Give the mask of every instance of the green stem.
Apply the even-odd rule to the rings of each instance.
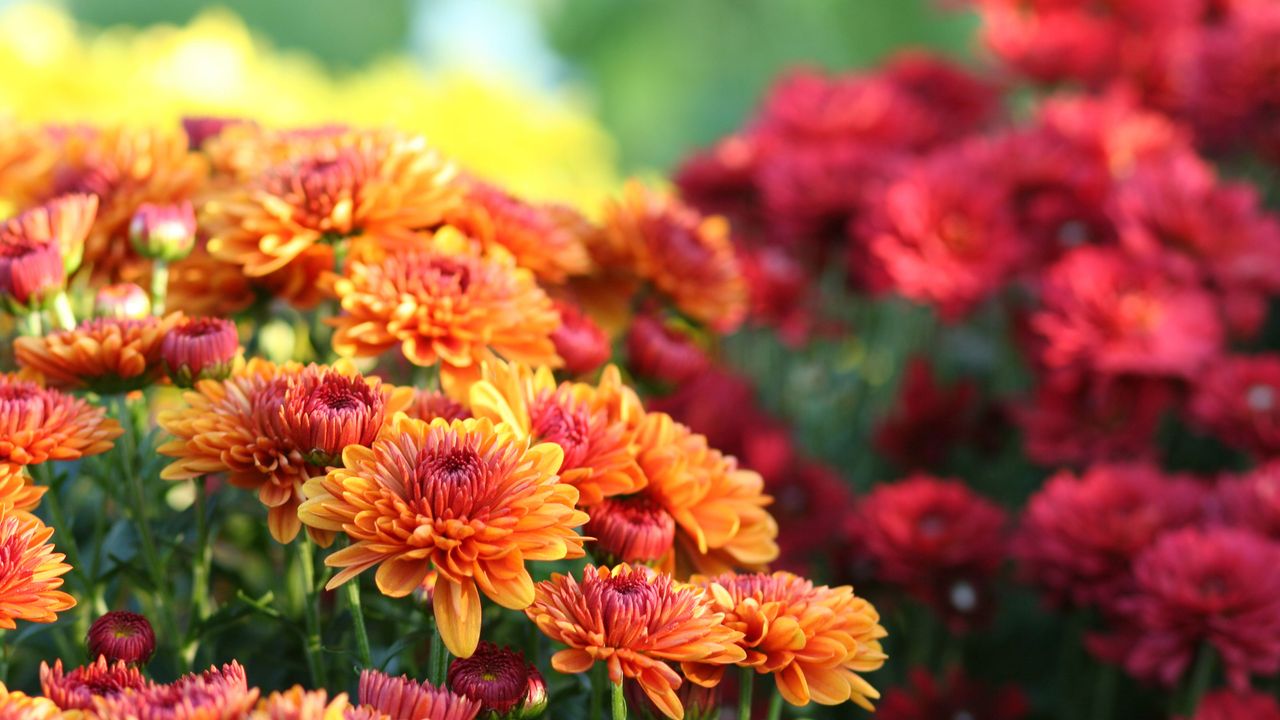
[[[428,664],[428,680],[433,686],[440,688],[445,687],[449,662],[449,654],[433,615],[431,622],[431,631]]]
[[[346,592],[349,609],[352,617],[359,660],[362,668],[369,668],[373,667],[372,655],[362,607],[358,578],[353,578],[344,585]]]
[[[625,699],[623,683],[611,683],[612,691],[612,720],[625,720],[627,716],[627,707]]]
[[[210,541],[210,533],[207,504],[207,479],[202,476],[195,480],[193,488],[195,493],[193,509],[196,523],[196,543],[192,568],[192,617],[188,627],[186,647],[184,649],[184,660],[188,669],[194,667],[199,648],[203,622],[210,616],[210,586],[212,559],[212,545]]]
[[[70,302],[69,298],[65,290],[61,290],[54,298],[53,303],[53,310],[58,323],[63,330],[71,330],[75,328],[77,324]]]
[[[1183,714],[1187,717],[1193,717],[1198,709],[1201,700],[1209,688],[1213,678],[1216,657],[1212,647],[1206,642],[1201,648],[1199,652],[1187,684],[1185,697],[1183,705]]]
[[[604,687],[607,681],[606,670],[604,665],[597,663],[592,669],[590,676],[590,720],[604,720]]]
[[[1097,669],[1094,691],[1092,713],[1090,717],[1094,720],[1110,720],[1115,703],[1115,697],[1118,681],[1118,672],[1115,666],[1105,663],[1099,663]]]
[[[318,607],[319,598],[316,585],[314,562],[314,551],[311,541],[305,534],[301,534],[296,542],[298,564],[301,569],[304,592],[303,604],[305,629],[306,629],[305,654],[312,683],[314,688],[323,688],[327,687],[324,669]]]
[[[164,316],[167,290],[169,278],[169,268],[167,262],[160,260],[154,260],[151,281],[151,298],[152,314],[158,316]]]
[[[771,697],[767,716],[767,720],[779,720],[781,717],[782,708],[784,700],[781,693],[775,689],[774,693]]]
[[[738,715],[738,720],[751,720],[752,710],[752,701],[755,672],[753,668],[749,667],[742,667],[740,673]]]
[[[97,596],[96,583],[92,581],[81,560],[79,549],[72,527],[67,521],[60,497],[63,481],[59,478],[55,478],[47,462],[30,467],[33,476],[49,489],[41,499],[49,515],[50,526],[55,528],[55,544],[66,556],[66,561],[72,566],[71,575],[76,578],[82,587],[84,595],[91,600]],[[75,625],[77,635],[85,637],[91,624],[94,605],[90,602],[79,602]]]

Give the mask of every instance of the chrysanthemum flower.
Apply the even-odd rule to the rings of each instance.
[[[214,666],[202,673],[187,674],[168,684],[149,683],[143,687],[107,696],[95,696],[93,711],[98,718],[137,718],[141,720],[206,720],[212,718],[238,718],[246,716],[258,702],[260,690],[248,686],[244,668],[234,661],[219,668]]]
[[[668,296],[686,314],[721,330],[731,330],[740,324],[746,312],[747,297],[745,284],[730,241],[728,223],[720,216],[705,217],[673,196],[653,191],[635,181],[623,188],[622,197],[605,207],[605,232],[611,253],[617,257],[608,265],[627,268]]]
[[[710,365],[710,361],[706,353],[687,332],[650,314],[640,314],[633,319],[626,338],[628,367],[639,376],[677,384],[688,381]]]
[[[1280,720],[1280,704],[1272,695],[1257,691],[1238,692],[1224,689],[1208,693],[1203,697],[1195,714],[1190,720],[1236,720],[1246,718],[1250,720]]]
[[[561,317],[561,324],[551,336],[556,352],[564,361],[564,370],[575,375],[582,375],[595,370],[608,361],[612,351],[607,333],[575,303],[556,299],[555,306]]]
[[[21,203],[30,200],[29,196],[34,188],[41,184],[56,160],[57,151],[48,140],[45,128],[37,125],[17,122],[10,118],[0,119],[0,198]]]
[[[84,269],[96,281],[145,281],[148,263],[137,256],[128,241],[129,225],[137,209],[145,203],[175,203],[190,199],[203,186],[208,170],[204,157],[189,151],[185,133],[117,127],[67,134],[60,163],[54,170],[49,196],[75,192],[96,195],[99,203],[97,215],[84,246]]]
[[[8,720],[59,720],[65,716],[55,703],[44,697],[31,697],[19,691],[11,691],[0,682],[0,716]]]
[[[346,274],[333,285],[344,312],[334,320],[333,348],[346,357],[375,356],[399,344],[405,357],[415,365],[428,366],[443,362],[442,374],[467,373],[478,375],[479,363],[496,353],[507,359],[535,364],[559,365],[551,335],[560,324],[558,312],[528,270],[514,266],[509,256],[500,251],[480,257],[468,251],[465,239],[452,230],[442,230],[420,250],[390,255],[378,263],[349,262]]]
[[[20,305],[42,302],[64,287],[67,274],[75,270],[81,261],[85,239],[91,228],[98,205],[97,197],[73,194],[56,198],[28,210],[0,225],[0,298],[7,298]]]
[[[1133,567],[1137,593],[1117,603],[1118,617],[1109,635],[1091,638],[1091,647],[1103,657],[1119,663],[1135,677],[1155,680],[1169,687],[1179,682],[1203,644],[1209,644],[1220,658],[1230,685],[1237,690],[1248,688],[1250,674],[1269,676],[1280,670],[1280,576],[1273,571],[1280,559],[1280,548],[1271,541],[1250,532],[1227,528],[1200,530],[1191,528],[1166,533],[1138,557]]]
[[[536,599],[525,612],[545,635],[569,647],[552,655],[552,666],[561,673],[585,673],[598,661],[606,662],[610,681],[618,685],[626,678],[634,679],[665,715],[676,720],[683,718],[683,708],[675,692],[684,682],[669,663],[731,664],[742,661],[746,655],[738,644],[743,633],[723,625],[724,615],[712,609],[704,590],[675,582],[669,575],[661,574],[642,566],[620,565],[614,568],[586,566],[581,584],[570,576],[556,574],[536,587]]]
[[[149,317],[135,319],[115,318],[96,318],[83,321],[77,328],[49,334],[42,337],[23,337],[15,341],[15,355],[20,366],[39,372],[52,386],[71,389],[87,389],[103,394],[123,393],[145,387],[155,381],[162,373],[161,346],[164,337],[182,318],[181,313],[173,313],[163,318]]]
[[[0,504],[7,505],[19,511],[32,511],[39,505],[41,499],[49,488],[32,484],[30,480],[23,472],[23,465],[7,462],[0,462]]]
[[[977,389],[972,382],[961,381],[947,387],[939,383],[928,360],[919,356],[911,359],[903,373],[895,407],[880,423],[876,430],[874,441],[876,449],[892,460],[900,467],[908,470],[933,468],[943,461],[952,448],[973,434],[980,419],[977,410]]]
[[[585,274],[591,268],[591,261],[582,237],[573,223],[564,222],[558,213],[519,199],[490,184],[475,180],[467,180],[461,201],[447,214],[445,221],[488,248],[496,245],[502,247],[514,257],[516,264],[532,271],[540,280],[552,283],[563,283],[569,276]]]
[[[148,662],[155,650],[156,640],[153,628],[145,616],[127,611],[111,611],[98,618],[90,627],[87,638],[87,646],[91,659],[104,655],[109,662],[121,661],[131,665],[144,665]]]
[[[348,712],[346,720],[377,720],[384,717],[393,720],[473,720],[479,714],[481,703],[443,688],[436,688],[424,681],[420,683],[406,676],[392,677],[376,670],[362,670],[358,687],[359,706]]]
[[[135,667],[131,666],[123,660],[110,660],[102,655],[95,655],[96,659],[89,664],[65,672],[60,658],[51,668],[47,663],[41,663],[40,680],[43,694],[63,710],[92,710],[95,706],[95,698],[113,698],[130,690],[137,691],[146,689],[153,684]]]
[[[11,630],[16,628],[15,620],[42,623],[55,622],[57,614],[75,606],[77,600],[59,589],[63,583],[62,576],[71,570],[71,566],[63,562],[64,554],[54,552],[54,545],[48,541],[55,530],[46,526],[36,517],[4,506],[0,506],[0,582],[0,628]]]
[[[1188,408],[1190,417],[1194,424],[1208,431],[1229,445],[1242,449],[1259,457],[1269,457],[1280,451],[1280,354],[1261,354],[1257,355],[1224,355],[1214,359],[1205,372],[1198,374],[1194,379],[1191,398]]]
[[[224,318],[191,318],[180,321],[165,334],[161,344],[161,357],[167,374],[179,387],[190,388],[196,381],[206,379],[222,380],[228,376],[240,351],[238,332],[234,323]]]
[[[604,563],[622,563],[656,565],[670,559],[675,543],[676,523],[671,514],[653,499],[643,494],[624,497],[609,498],[589,507],[590,518],[584,528],[585,535],[595,539],[590,552]]]
[[[312,151],[290,156],[285,162],[262,171],[255,179],[210,202],[206,210],[211,231],[209,249],[216,257],[242,266],[249,277],[262,277],[283,268],[308,249],[321,243],[359,236],[398,236],[435,225],[458,200],[453,167],[421,137],[382,132],[352,132],[336,135]]]
[[[1273,460],[1250,470],[1239,477],[1224,476],[1218,483],[1214,492],[1218,507],[1224,518],[1230,525],[1249,529],[1280,541],[1280,461]]]
[[[113,440],[123,433],[115,419],[106,417],[106,411],[83,400],[14,375],[0,375],[0,463],[19,465],[39,464],[51,460],[72,460],[105,452],[113,446]]]
[[[151,314],[150,298],[145,290],[133,283],[121,283],[100,287],[95,295],[93,314],[97,317],[132,318],[143,318]]]
[[[376,379],[359,377],[351,366],[344,363],[328,368],[290,363],[280,366],[254,357],[224,381],[204,380],[184,396],[188,408],[161,413],[157,423],[175,438],[157,447],[157,452],[177,459],[161,472],[162,479],[183,480],[226,471],[233,486],[256,491],[261,502],[268,507],[268,522],[273,538],[282,543],[291,542],[301,527],[297,512],[303,498],[302,485],[311,475],[325,471],[321,462],[340,453],[343,437],[368,438],[395,412],[409,403],[410,391],[381,385]],[[309,533],[319,544],[328,545],[332,535],[311,527]],[[349,420],[359,425],[344,426]]]
[[[638,462],[648,482],[641,493],[663,508],[676,522],[676,552],[661,565],[683,577],[695,572],[706,574],[718,574],[737,569],[759,570],[778,556],[777,524],[765,508],[773,500],[763,492],[763,478],[756,472],[739,468],[735,459],[708,447],[706,439],[663,413],[648,413],[638,422],[633,440]]]
[[[1044,361],[1052,367],[1081,367],[1108,374],[1125,373],[1180,377],[1193,376],[1222,348],[1223,328],[1211,296],[1197,286],[1186,284],[1130,259],[1114,249],[1082,247],[1069,252],[1048,271],[1043,290],[1043,307],[1032,319],[1033,328],[1045,339]]]
[[[538,717],[546,708],[548,698],[545,681],[534,665],[528,662],[520,652],[498,646],[488,642],[481,642],[476,651],[470,658],[455,659],[449,667],[447,675],[450,690],[481,703],[480,713],[488,720],[521,720]]]
[[[408,416],[429,422],[437,418],[442,418],[447,421],[466,419],[472,417],[470,410],[463,404],[457,401],[440,391],[418,388],[414,388],[414,396],[411,402],[404,410]]]
[[[572,530],[586,522],[587,516],[574,508],[579,492],[556,475],[565,453],[554,443],[533,444],[510,428],[484,419],[427,422],[402,416],[371,447],[352,445],[343,452],[343,466],[307,482],[304,491],[307,499],[297,514],[309,527],[348,534],[352,544],[326,558],[326,565],[341,569],[327,585],[335,588],[371,567],[378,566],[376,585],[386,596],[403,597],[417,588],[432,568],[439,573],[433,598],[435,618],[447,648],[456,656],[469,657],[479,641],[481,612],[479,591],[506,608],[523,609],[533,600],[533,583],[524,564],[530,560],[553,560],[582,556],[582,539]]]
[[[860,674],[880,669],[886,659],[880,641],[887,634],[873,605],[854,594],[852,587],[815,587],[812,582],[784,571],[770,574],[726,575],[696,580],[707,589],[712,609],[724,615],[724,625],[743,634],[738,643],[746,657],[737,664],[774,676],[779,693],[791,705],[802,706],[812,701],[828,706],[851,701],[868,710],[874,710],[871,701],[881,696]],[[703,666],[687,662],[683,669],[691,679],[708,684],[718,682],[725,671],[723,665]]]
[[[129,239],[135,251],[143,257],[165,261],[174,261],[189,256],[196,243],[197,224],[194,209],[189,200],[166,205],[146,203],[139,206],[131,220],[129,228]]]
[[[308,691],[296,685],[287,690],[274,692],[260,701],[256,707],[246,716],[248,720],[344,720],[346,713],[354,709],[349,703],[345,693],[330,698],[324,689]]]
[[[910,675],[910,686],[888,690],[875,715],[880,720],[927,720],[971,718],[986,720],[1022,720],[1028,716],[1030,709],[1026,696],[1019,688],[1010,686],[994,688],[970,679],[959,667],[952,667],[940,681],[924,669],[913,670]]]
[[[239,266],[218,260],[210,255],[203,244],[198,244],[192,254],[172,264],[169,269],[169,282],[166,299],[166,306],[193,316],[220,317],[231,316],[250,307],[256,298],[254,288]]]
[[[630,435],[626,423],[610,419],[608,410],[599,398],[595,387],[582,383],[557,383],[550,369],[544,366],[533,369],[521,363],[484,362],[481,380],[471,386],[469,405],[474,416],[505,423],[520,435],[536,442],[551,442],[560,446],[565,454],[559,472],[561,479],[578,489],[581,505],[592,505],[610,496],[638,492],[646,481],[630,450]]]
[[[989,608],[988,586],[1005,557],[1005,513],[993,503],[977,495],[961,482],[918,474],[898,482],[879,485],[864,498],[859,513],[867,551],[878,565],[878,577],[889,583],[899,585],[918,598],[936,607],[953,627],[965,630]]]
[[[1066,470],[1055,475],[1028,502],[1017,541],[1011,545],[1024,573],[1054,604],[1108,609],[1133,586],[1132,565],[1136,557],[1162,533],[1200,521],[1206,493],[1193,480],[1164,476],[1153,463],[1097,464],[1078,477]]]

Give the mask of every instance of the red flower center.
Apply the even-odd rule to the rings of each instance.
[[[575,403],[572,399],[545,392],[533,401],[530,411],[533,435],[540,440],[559,444],[564,452],[564,461],[562,467],[566,469],[581,467],[586,458],[589,447],[589,437],[590,419],[587,408]]]

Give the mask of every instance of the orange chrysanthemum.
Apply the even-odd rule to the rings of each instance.
[[[216,257],[241,266],[249,277],[262,277],[287,266],[308,249],[324,242],[363,235],[396,237],[437,224],[458,199],[453,167],[420,136],[355,131],[332,137],[330,141],[263,171],[253,180],[210,202],[206,210],[211,231],[210,250]]]
[[[57,155],[56,149],[41,127],[4,120],[0,122],[0,199],[23,204],[30,201],[34,189],[44,184]]]
[[[7,462],[0,462],[0,505],[6,505],[18,511],[30,511],[35,509],[48,488],[32,484],[22,471],[23,466]]]
[[[425,422],[402,415],[371,447],[351,446],[343,453],[343,466],[307,482],[304,491],[307,498],[298,515],[307,526],[348,535],[353,544],[327,557],[326,565],[341,569],[327,585],[331,589],[377,565],[376,585],[386,596],[403,597],[419,587],[430,569],[438,572],[433,601],[436,621],[447,647],[456,656],[469,657],[479,641],[481,618],[479,590],[505,608],[524,609],[533,599],[533,582],[524,564],[530,560],[555,560],[582,555],[582,538],[574,532],[588,517],[574,508],[579,492],[557,476],[564,452],[554,443],[533,444],[509,428],[483,419]]]
[[[366,669],[362,671],[358,686],[358,697],[360,705],[347,713],[346,720],[474,720],[481,709],[480,702],[455,693],[445,688],[436,688],[429,683],[416,681],[406,676],[393,677],[379,671]]]
[[[179,313],[173,313],[163,318],[97,318],[84,321],[75,329],[56,332],[40,337],[22,337],[15,342],[15,354],[19,365],[39,373],[51,386],[68,389],[89,389],[102,394],[122,393],[146,387],[162,375],[160,350],[163,337],[183,316]]]
[[[180,131],[145,130],[123,128],[71,131],[66,134],[60,162],[54,169],[47,197],[70,193],[83,193],[97,196],[99,201],[97,217],[85,243],[83,267],[96,283],[146,280],[149,263],[136,255],[128,238],[129,224],[138,208],[145,203],[162,204],[178,203],[191,198],[200,190],[208,174],[207,162],[197,153],[189,152],[187,136]]]
[[[758,473],[737,467],[737,460],[709,447],[706,439],[664,413],[647,413],[636,425],[633,441],[639,464],[649,482],[641,493],[672,516],[676,524],[675,551],[660,566],[684,578],[693,572],[716,574],[738,569],[761,570],[778,556],[777,523],[765,508],[773,500],[763,493],[763,480]]]
[[[442,375],[478,374],[478,364],[496,353],[508,359],[536,364],[559,365],[551,337],[559,324],[559,314],[527,269],[516,267],[506,253],[499,250],[482,257],[473,254],[466,239],[451,229],[441,230],[423,249],[393,254],[376,263],[349,262],[347,275],[335,281],[334,289],[344,312],[331,322],[337,327],[332,342],[339,354],[350,357],[376,356],[398,344],[409,361],[424,367],[443,362]]]
[[[578,226],[559,208],[546,208],[523,201],[488,183],[472,180],[467,182],[462,201],[446,216],[446,221],[487,248],[498,246],[509,252],[519,266],[529,269],[541,280],[552,283],[563,283],[569,276],[586,274],[591,268],[591,260]]]
[[[6,506],[0,506],[0,628],[15,630],[17,620],[41,623],[55,622],[58,613],[74,607],[76,603],[74,598],[58,589],[63,583],[61,576],[70,571],[72,566],[63,563],[64,555],[55,551],[49,540],[54,531],[34,516],[27,513],[17,512]]]
[[[11,691],[4,684],[0,682],[0,718],[7,720],[53,720],[63,717],[63,713],[54,702],[44,697],[31,697],[19,691]]]
[[[728,222],[719,216],[705,217],[673,196],[653,191],[634,181],[627,184],[620,199],[606,206],[604,240],[598,247],[599,261],[607,267],[622,267],[651,282],[657,289],[670,297],[683,312],[718,329],[729,330],[737,327],[745,316],[747,301],[746,286],[730,241]]]
[[[198,243],[191,255],[170,265],[166,303],[168,307],[194,316],[229,317],[250,307],[255,299],[254,288],[237,265],[218,260],[208,253],[206,246]]]
[[[308,691],[296,685],[287,690],[274,692],[260,702],[254,710],[247,716],[248,720],[343,720],[346,712],[352,708],[345,693],[330,699],[325,689]]]
[[[671,577],[641,566],[620,565],[614,568],[586,566],[581,585],[571,577],[558,574],[537,585],[535,600],[525,613],[545,635],[569,647],[552,655],[552,666],[561,673],[585,673],[598,661],[606,662],[611,682],[621,684],[624,678],[633,678],[666,716],[679,720],[685,713],[675,691],[684,682],[668,662],[730,664],[742,661],[746,654],[738,644],[743,634],[722,624],[724,616],[711,608],[704,590],[675,582]]]
[[[135,718],[139,720],[220,720],[245,717],[258,702],[260,690],[249,687],[244,668],[234,661],[219,668],[214,666],[202,673],[187,674],[168,684],[149,683],[143,687],[94,698],[94,707],[89,716],[100,718]]]
[[[39,383],[8,374],[0,374],[0,464],[31,465],[53,460],[72,460],[105,452],[113,446],[113,440],[123,433],[116,420],[107,417],[104,409],[59,391],[42,387]]]
[[[380,385],[376,378],[362,378],[347,362],[328,368],[290,363],[279,365],[254,357],[225,380],[202,380],[184,396],[187,408],[160,413],[157,423],[175,438],[157,447],[157,453],[176,458],[160,474],[166,480],[185,480],[225,472],[232,486],[257,491],[259,500],[268,508],[268,524],[273,538],[282,543],[292,542],[301,527],[297,512],[302,500],[302,485],[312,475],[325,470],[314,462],[317,450],[333,451],[333,447],[303,447],[297,443],[303,438],[339,443],[348,430],[335,427],[349,421],[361,429],[354,437],[371,440],[389,416],[409,403],[411,391]],[[320,545],[329,545],[332,534],[309,527],[310,536]],[[322,387],[338,391],[326,397],[313,397],[310,391]],[[341,384],[354,391],[363,385],[368,393],[342,392]]]
[[[470,387],[470,408],[475,416],[506,423],[520,434],[537,442],[554,442],[564,450],[564,462],[560,469],[560,478],[578,489],[582,506],[596,504],[606,497],[637,492],[645,485],[645,479],[630,449],[630,434],[624,421],[610,419],[608,410],[597,397],[596,388],[584,383],[557,384],[549,368],[541,366],[536,371],[524,364],[489,361],[482,365],[482,380]]]
[[[870,701],[879,698],[879,693],[858,674],[880,669],[887,658],[879,641],[888,634],[879,623],[879,614],[869,602],[855,595],[851,587],[816,587],[809,581],[785,571],[771,574],[725,575],[698,581],[708,589],[713,608],[724,615],[724,624],[744,634],[739,642],[747,655],[739,664],[774,676],[779,692],[787,702],[800,707],[812,701],[829,706],[851,701],[868,710],[874,710]],[[702,682],[718,682],[724,671],[724,665],[685,664],[685,674]]]

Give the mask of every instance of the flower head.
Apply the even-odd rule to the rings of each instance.
[[[383,388],[378,378],[364,378],[345,368],[322,370],[309,368],[290,379],[279,410],[281,425],[291,441],[313,465],[321,467],[337,464],[344,449],[352,445],[371,445],[386,424],[390,414],[407,404],[412,394],[409,388]]]
[[[552,666],[561,673],[585,673],[598,661],[607,663],[610,682],[621,684],[625,678],[634,679],[667,717],[680,720],[684,710],[675,692],[684,682],[668,662],[730,664],[745,659],[745,652],[737,645],[743,634],[723,625],[724,614],[714,611],[702,589],[677,583],[668,576],[643,567],[620,565],[614,568],[586,566],[581,583],[570,576],[557,574],[537,585],[536,598],[525,613],[545,635],[569,647],[552,655]]]
[[[1261,457],[1270,457],[1280,450],[1280,354],[1261,354],[1257,355],[1224,355],[1214,359],[1206,371],[1195,376],[1189,408],[1189,414],[1194,424],[1209,431],[1226,443]]]
[[[40,501],[49,488],[32,484],[29,478],[24,475],[23,470],[24,466],[9,462],[0,462],[0,504],[7,505],[18,511],[32,511],[39,505]]]
[[[695,343],[689,333],[652,315],[642,314],[634,317],[626,338],[626,344],[629,367],[640,376],[677,384],[686,382],[708,367],[710,361],[705,351]]]
[[[75,606],[76,602],[73,597],[59,590],[63,583],[62,576],[71,570],[71,566],[63,562],[64,554],[54,552],[54,546],[49,542],[54,530],[45,526],[37,517],[0,505],[0,628],[12,630],[16,628],[16,620],[41,623],[52,623],[57,619],[57,614]]]
[[[132,283],[121,283],[100,287],[95,295],[94,306],[94,316],[127,319],[141,319],[151,314],[150,298],[142,288]]]
[[[1207,693],[1203,698],[1194,716],[1189,720],[1234,720],[1238,718],[1248,718],[1252,720],[1280,720],[1280,705],[1274,696],[1258,691],[1240,692],[1224,689]]]
[[[168,330],[161,342],[161,357],[167,374],[179,387],[190,388],[199,380],[207,379],[222,380],[230,374],[233,364],[240,352],[239,337],[234,323],[229,320],[220,318],[190,318],[181,321]]]
[[[442,418],[448,421],[459,420],[473,417],[467,406],[453,399],[446,394],[437,390],[431,390],[415,388],[412,401],[405,409],[406,414],[412,417],[429,422],[437,418]]]
[[[110,662],[122,661],[130,665],[145,665],[155,651],[156,639],[153,628],[145,616],[127,611],[111,611],[99,617],[90,627],[87,639],[89,656],[95,658],[103,655]]]
[[[650,190],[637,182],[631,182],[623,190],[622,197],[605,208],[605,232],[610,254],[616,258],[607,264],[626,268],[667,295],[682,312],[719,329],[731,330],[741,323],[747,308],[746,287],[730,241],[727,221],[720,217],[707,217],[672,196]]]
[[[0,297],[20,305],[43,302],[65,286],[67,274],[79,266],[85,239],[92,225],[98,205],[97,198],[89,195],[74,194],[56,198],[28,210],[0,225]]]
[[[481,703],[480,716],[486,720],[532,720],[547,708],[547,688],[540,673],[521,653],[486,642],[481,642],[476,651],[470,658],[454,659],[448,670],[448,686],[454,692]]]
[[[554,304],[561,317],[561,325],[550,335],[557,354],[564,360],[565,370],[573,375],[582,375],[597,369],[608,360],[612,352],[608,336],[600,326],[576,304],[557,299]]]
[[[624,497],[609,498],[589,507],[590,517],[584,529],[586,535],[595,539],[592,554],[607,563],[622,563],[656,565],[669,559],[674,548],[676,528],[675,520],[665,508],[643,493]]]
[[[499,253],[480,257],[457,245],[457,234],[441,231],[429,246],[402,254],[393,254],[376,263],[350,262],[347,274],[333,285],[344,312],[335,319],[334,348],[343,356],[375,356],[399,344],[405,357],[416,365],[427,366],[442,362],[444,372],[478,372],[479,363],[496,353],[510,360],[541,364],[558,364],[551,335],[559,325],[559,316],[549,298],[537,286],[530,271],[514,266],[509,257]]]
[[[299,518],[310,527],[347,534],[352,544],[326,558],[327,565],[341,569],[327,585],[332,589],[377,565],[376,585],[386,596],[403,597],[417,588],[432,568],[438,573],[432,602],[444,642],[454,655],[468,658],[476,648],[480,632],[480,591],[504,607],[523,610],[533,599],[533,582],[524,563],[530,560],[555,560],[582,555],[581,538],[572,530],[586,522],[587,516],[574,508],[579,493],[556,475],[565,453],[554,443],[533,444],[507,426],[480,419],[426,422],[400,415],[389,430],[369,446],[351,445],[343,453],[343,466],[307,482]]]
[[[249,687],[244,668],[234,661],[219,668],[213,667],[201,673],[186,674],[169,684],[148,683],[142,687],[106,696],[96,696],[93,701],[93,713],[99,717],[136,718],[140,720],[204,720],[208,718],[236,718],[245,716],[256,706],[260,693],[258,689]]]
[[[274,692],[258,702],[257,706],[246,716],[247,720],[344,720],[346,713],[353,709],[344,693],[330,699],[325,689],[308,691],[296,685],[287,690]]]
[[[546,208],[523,201],[492,185],[471,179],[466,184],[462,199],[446,217],[446,222],[478,241],[485,247],[500,246],[513,256],[517,265],[529,269],[542,281],[562,284],[569,276],[585,274],[591,268],[591,261],[582,237],[573,222],[564,222],[561,215],[552,208]]]
[[[0,376],[0,462],[16,465],[31,465],[53,460],[72,460],[105,452],[113,446],[113,440],[123,433],[115,419],[108,418],[104,409],[60,391],[43,387],[37,382],[6,374]]]
[[[41,662],[40,679],[43,694],[63,710],[94,710],[96,698],[112,698],[130,691],[144,690],[153,684],[138,669],[123,660],[109,660],[105,655],[97,655],[95,661],[65,673],[60,659],[52,667]]]
[[[1250,529],[1261,534],[1280,541],[1280,462],[1274,460],[1256,467],[1239,477],[1223,477],[1214,490],[1218,505],[1226,521],[1233,526]]]
[[[358,688],[359,707],[347,715],[348,720],[375,720],[380,717],[392,720],[472,720],[477,717],[481,707],[481,702],[442,688],[436,688],[426,682],[419,683],[405,676],[393,677],[375,670],[363,670],[360,676]]]
[[[129,230],[130,241],[135,251],[143,257],[170,262],[184,258],[190,254],[196,243],[196,220],[194,210],[189,200],[169,205],[158,205],[147,203],[140,205],[131,219]]]
[[[83,321],[77,328],[49,334],[42,337],[23,337],[15,341],[15,355],[20,366],[39,372],[52,386],[73,389],[89,389],[102,394],[122,393],[146,387],[157,379],[162,372],[161,345],[164,337],[181,319],[181,314],[173,313],[163,318],[151,317],[132,319],[102,317]]]
[[[724,625],[743,634],[738,642],[746,656],[737,664],[774,676],[778,690],[786,701],[799,707],[812,701],[826,705],[835,705],[850,701],[872,711],[871,701],[880,695],[860,674],[881,668],[886,658],[879,641],[888,634],[879,623],[879,614],[869,602],[854,595],[852,587],[815,586],[809,581],[787,572],[738,575],[730,574],[698,580],[707,590],[713,610],[724,614]],[[725,667],[685,663],[685,674],[702,682],[718,681]]]

